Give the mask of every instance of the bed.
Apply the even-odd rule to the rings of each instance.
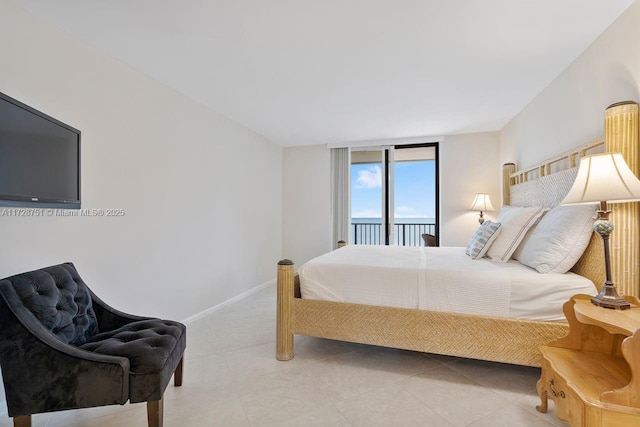
[[[301,298],[300,279],[295,273],[293,261],[283,260],[278,263],[276,358],[283,361],[293,358],[293,335],[297,334],[344,341],[461,357],[538,367],[542,364],[538,347],[569,333],[566,321],[547,321],[489,315],[434,311],[414,308],[381,306],[369,303],[357,303]],[[522,171],[516,171],[514,164],[508,164],[503,167],[504,205],[536,206],[551,207],[558,205],[575,179],[579,157],[601,151],[624,151],[624,147],[616,146],[604,138]],[[602,244],[598,235],[592,234],[587,248],[571,271],[590,280],[599,290],[604,280]],[[617,241],[617,250],[624,251],[626,247],[636,247],[639,235],[635,230],[632,234],[626,233]],[[621,293],[631,294],[622,284]],[[626,221],[637,224],[637,216]],[[342,249],[335,250],[331,256],[337,256]],[[620,258],[627,259],[621,253]],[[433,250],[439,248],[423,248]]]
[[[515,260],[504,263],[483,259],[475,260],[466,255],[464,247],[422,247],[349,245],[308,261],[298,269],[301,297],[307,299],[366,305],[493,316],[545,321],[564,321],[563,304],[572,296],[579,293],[594,295],[598,292],[590,280],[574,273],[558,274],[541,274]]]

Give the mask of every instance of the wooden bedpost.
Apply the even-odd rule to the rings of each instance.
[[[638,284],[640,280],[640,243],[638,237],[640,233],[640,225],[638,219],[640,212],[640,202],[631,203],[610,204],[611,213],[610,218],[616,228],[611,237],[611,256],[613,280],[621,294],[639,296]],[[605,111],[605,146],[607,152],[620,152],[632,171],[638,176],[640,172],[640,155],[638,123],[638,104],[631,101],[627,101],[610,105]]]
[[[513,163],[507,163],[503,165],[503,191],[502,198],[503,196],[503,201],[502,205],[510,205],[510,187],[512,183],[510,175],[516,171],[516,165]]]
[[[276,342],[276,359],[282,361],[288,361],[294,357],[293,348],[292,317],[292,309],[294,294],[294,264],[291,260],[285,259],[278,262],[277,285],[277,319]]]

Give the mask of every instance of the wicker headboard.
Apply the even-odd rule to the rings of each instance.
[[[504,192],[504,204],[529,203],[538,203],[544,206],[552,206],[559,203],[575,178],[576,167],[583,156],[599,152],[620,152],[635,175],[640,177],[640,120],[638,104],[632,101],[625,101],[610,105],[605,111],[604,118],[605,137],[591,144],[570,152],[532,168],[516,173],[514,164],[506,165],[503,170]],[[609,217],[616,228],[609,239],[611,258],[611,270],[613,281],[621,294],[638,297],[640,293],[640,202],[633,203],[610,203],[608,207],[611,211]],[[571,270],[592,280],[597,286],[601,286],[604,280],[604,253],[600,239],[594,234],[584,254]],[[542,194],[538,200],[532,195],[530,200],[528,194]],[[535,184],[528,183],[536,180]]]
[[[620,152],[635,175],[640,177],[639,105],[631,100],[619,103],[613,104],[606,109],[604,114],[605,136],[591,144],[577,149],[531,168],[516,173],[514,164],[505,165],[503,171],[503,192],[504,204],[538,204],[544,206],[553,206],[559,203],[569,189],[575,177],[580,158],[585,155],[600,152]],[[621,294],[639,297],[640,290],[640,203],[613,203],[608,206],[611,211],[610,218],[616,229],[610,238],[611,267],[613,281]],[[600,288],[604,280],[603,251],[599,237],[594,234],[587,249],[572,271],[589,278]]]
[[[592,143],[555,157],[537,165],[518,171],[513,163],[505,164],[503,168],[503,178],[504,190],[503,201],[505,205],[526,206],[539,206],[549,208],[559,205],[570,189],[576,177],[580,158],[590,154],[594,154],[605,150],[605,142],[603,138]],[[584,254],[571,271],[588,278],[600,289],[605,280],[604,267],[604,257],[601,239],[595,232]]]

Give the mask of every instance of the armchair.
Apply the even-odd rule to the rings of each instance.
[[[421,235],[424,241],[425,245],[425,246],[430,247],[437,246],[436,237],[437,236],[430,234],[426,233]]]
[[[9,416],[14,417],[14,427],[27,427],[31,425],[31,414],[98,406],[141,402],[146,401],[149,427],[162,427],[162,396],[174,372],[174,386],[180,386],[182,381],[183,354],[186,346],[186,327],[178,322],[131,315],[115,310],[97,297],[85,284],[71,262],[0,279],[0,360]]]

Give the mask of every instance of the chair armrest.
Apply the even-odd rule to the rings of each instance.
[[[20,304],[11,304],[15,295],[2,293],[0,300],[0,362],[6,394],[9,415],[13,417],[23,415],[69,409],[126,403],[129,395],[129,360],[123,357],[95,354],[64,343],[50,333],[30,311]],[[41,396],[51,396],[45,399]]]
[[[122,312],[110,306],[102,300],[89,289],[92,300],[92,305],[98,321],[98,327],[100,332],[117,329],[127,324],[137,321],[150,319],[150,317],[146,317],[138,316]]]

